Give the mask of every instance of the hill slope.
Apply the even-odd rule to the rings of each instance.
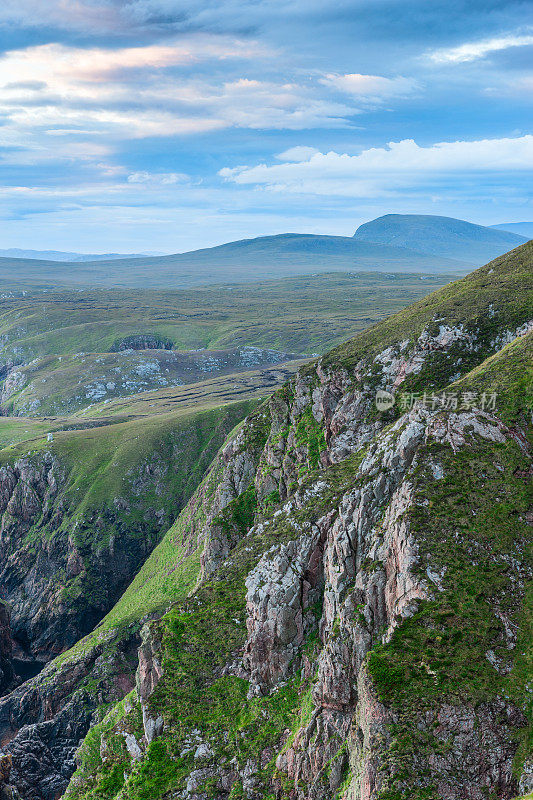
[[[11,645],[19,664],[43,663],[69,646],[94,627],[116,601],[202,479],[205,472],[227,434],[258,401],[240,401],[217,408],[207,404],[150,418],[122,422],[105,420],[99,424],[64,423],[63,430],[56,424],[46,438],[37,428],[32,438],[0,450],[0,511],[3,533],[0,579],[2,598],[10,607]]]
[[[181,288],[219,283],[245,282],[322,272],[358,270],[437,273],[464,272],[466,262],[461,259],[451,259],[442,254],[419,253],[405,248],[354,240],[350,237],[302,234],[283,234],[239,241],[190,252],[166,256],[103,260],[76,263],[0,258],[0,287],[58,287],[87,286],[96,287]]]
[[[523,222],[519,223],[507,223],[490,226],[491,227],[498,230],[502,230],[523,236],[529,239],[533,238],[533,222]]]
[[[390,214],[378,218],[359,227],[354,235],[355,240],[363,242],[377,242],[381,244],[410,248],[419,251],[454,259],[461,259],[473,265],[479,265],[527,241],[527,237],[512,233],[474,224],[461,220],[447,217],[427,215],[404,215]]]

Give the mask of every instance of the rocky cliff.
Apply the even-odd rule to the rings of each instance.
[[[527,244],[365,332],[301,371],[231,435],[200,486],[119,604],[92,636],[0,702],[2,747],[13,756],[12,781],[28,800],[55,797],[65,789],[69,800],[243,800],[485,800],[507,800],[533,789],[528,747],[526,589],[531,576],[531,382],[527,372],[533,353],[531,281],[533,246]],[[34,763],[39,742],[46,742],[46,775]],[[85,736],[75,757],[77,768],[68,786],[76,743]]]

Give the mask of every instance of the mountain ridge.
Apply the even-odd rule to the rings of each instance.
[[[490,227],[524,236],[528,239],[533,238],[533,222],[529,222],[512,223],[507,223],[492,225]]]
[[[6,249],[0,249],[0,257],[7,258],[53,261],[66,261],[72,263],[83,261],[113,260],[154,255],[162,255],[157,253],[117,254],[119,253],[90,254],[52,250],[36,250],[16,248],[10,248]]]

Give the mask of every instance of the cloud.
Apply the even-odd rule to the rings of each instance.
[[[461,63],[474,61],[483,58],[493,52],[501,51],[510,48],[526,46],[533,44],[533,34],[512,34],[503,36],[486,39],[475,42],[470,42],[451,48],[445,48],[434,50],[426,55],[432,61],[438,64],[449,63]]]
[[[226,37],[198,36],[165,44],[156,44],[138,47],[116,48],[81,48],[58,43],[45,44],[6,52],[0,58],[0,82],[4,95],[21,98],[30,98],[36,92],[47,91],[51,94],[62,95],[72,93],[78,99],[83,98],[88,100],[119,99],[121,86],[125,91],[132,79],[138,79],[139,71],[149,74],[173,67],[211,59],[222,60],[231,59],[256,58],[266,55],[269,51],[256,43],[248,43]],[[13,75],[18,79],[13,82]]]
[[[401,97],[409,96],[419,89],[419,83],[412,78],[401,77],[389,78],[381,76],[350,73],[345,75],[329,74],[321,79],[321,83],[342,92],[364,100],[365,99],[377,102],[396,96]]]
[[[506,76],[498,81],[496,85],[485,88],[483,93],[489,96],[498,96],[508,98],[512,96],[515,101],[518,100],[529,102],[533,99],[533,74]]]
[[[453,173],[466,174],[480,172],[524,171],[533,169],[533,136],[527,135],[522,137],[436,143],[427,147],[421,146],[411,139],[388,143],[387,147],[365,149],[358,156],[334,152],[317,153],[302,161],[272,165],[260,164],[254,167],[224,168],[219,173],[223,179],[242,185],[262,186],[279,191],[308,194],[359,197],[385,196],[399,189],[407,189]]]
[[[30,28],[44,26],[83,33],[125,35],[142,32],[169,32],[199,30],[240,31],[274,28],[289,21],[298,23],[298,29],[289,28],[289,36],[297,36],[303,26],[316,32],[317,21],[340,21],[342,28],[339,33],[358,33],[371,40],[385,36],[395,42],[400,38],[413,40],[441,38],[444,30],[457,30],[457,20],[461,20],[461,30],[479,30],[482,26],[493,27],[496,22],[523,18],[523,2],[515,0],[454,0],[452,8],[443,0],[430,3],[426,0],[381,0],[264,0],[179,0],[97,0],[4,0],[0,6],[0,24]],[[327,32],[322,25],[320,33],[323,39]],[[339,41],[338,32],[334,38]]]
[[[303,18],[335,12],[350,4],[349,0],[290,0],[266,0],[260,4],[255,0],[182,0],[178,3],[174,0],[74,0],[7,0],[3,0],[0,9],[0,24],[21,26],[30,28],[46,24],[62,30],[88,32],[103,34],[129,34],[143,30],[167,31],[214,30],[223,31],[248,30],[260,24],[271,24],[274,18]]]
[[[76,2],[65,2],[65,0],[25,0],[21,4],[20,0],[3,0],[0,10],[0,24],[22,26],[31,28],[43,25],[45,19],[49,26],[56,26],[62,29],[105,32],[117,29],[124,20],[120,6],[112,2],[93,0],[76,0]]]
[[[69,209],[76,208],[76,224],[89,219],[92,202],[100,209],[99,237],[112,237],[124,209],[147,207],[127,229],[127,237],[140,235],[138,221],[143,220],[145,241],[134,249],[154,249],[149,236],[159,237],[171,227],[185,237],[193,196],[201,194],[205,215],[197,229],[197,247],[207,238],[222,240],[271,230],[264,220],[276,213],[276,230],[305,228],[304,219],[314,214],[329,220],[322,230],[354,216],[413,209],[482,217],[487,207],[491,223],[513,218],[511,198],[526,203],[528,172],[503,165],[512,146],[522,157],[523,104],[529,85],[526,47],[519,47],[515,38],[533,34],[524,25],[524,0],[452,0],[442,0],[264,0],[4,0],[0,5],[0,30],[6,51],[0,52],[0,157],[3,187],[3,213],[22,216],[32,209],[52,211],[42,226],[12,229],[19,238],[50,236],[48,222],[73,228]],[[462,62],[449,59],[460,43],[474,43],[476,70],[463,70],[450,85],[449,67]],[[497,144],[482,163],[487,141],[505,132],[519,142]],[[489,60],[491,46],[503,38],[514,47]],[[425,103],[407,103],[400,114],[390,110],[424,89]],[[222,208],[226,212],[215,236],[209,221]],[[155,207],[169,210],[158,229]],[[216,176],[220,167],[249,165],[224,172],[224,182]],[[449,60],[421,59],[421,49],[429,52]],[[504,129],[499,94],[506,94]],[[367,130],[356,127],[369,110]],[[260,225],[251,220],[264,211]]]
[[[317,148],[306,146],[295,146],[284,151],[275,156],[279,161],[288,162],[295,162],[308,160],[314,155],[320,152]]]
[[[232,59],[237,65],[253,56],[255,69],[260,58],[269,51],[259,45],[225,37],[214,37],[201,35],[165,44],[123,48],[81,48],[58,44],[50,44],[9,51],[0,57],[0,100],[5,118],[1,135],[17,140],[20,132],[39,135],[67,136],[92,135],[110,140],[187,135],[235,127],[258,129],[299,129],[347,126],[346,118],[358,112],[349,104],[336,102],[325,96],[322,87],[309,81],[303,84],[288,81],[262,80],[246,77],[224,78],[227,70],[217,73],[218,81],[180,74],[183,65],[214,59],[219,63]]]
[[[189,178],[189,176],[183,173],[152,173],[145,171],[132,173],[127,176],[127,182],[133,184],[170,185],[186,182]]]
[[[40,164],[65,163],[80,165],[94,164],[99,168],[102,159],[111,155],[112,149],[104,143],[81,140],[64,142],[58,150],[57,141],[48,146],[45,141],[38,143],[30,137],[23,137],[14,129],[4,131],[0,127],[0,147],[2,151],[0,157],[0,164],[20,167]],[[106,169],[110,169],[110,165],[106,165]]]

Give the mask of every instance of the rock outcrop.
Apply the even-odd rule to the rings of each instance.
[[[20,800],[20,796],[17,790],[9,783],[11,771],[12,760],[10,755],[0,755],[0,800]]]
[[[111,636],[86,649],[82,647],[63,663],[52,663],[35,678],[23,684],[0,701],[0,746],[9,753],[11,761],[11,780],[25,800],[54,800],[63,793],[75,768],[75,756],[77,748],[92,723],[98,721],[98,708],[117,701],[134,688],[138,636],[133,634],[117,640]]]
[[[64,416],[92,406],[150,390],[159,390],[213,379],[219,376],[262,369],[266,370],[265,385],[270,374],[270,385],[277,383],[273,367],[300,358],[298,354],[250,346],[245,346],[230,350],[211,350],[185,351],[175,350],[154,339],[132,337],[108,353],[80,353],[38,358],[12,368],[1,385],[0,402],[3,412],[15,416]],[[255,379],[258,384],[263,379],[258,374]]]

